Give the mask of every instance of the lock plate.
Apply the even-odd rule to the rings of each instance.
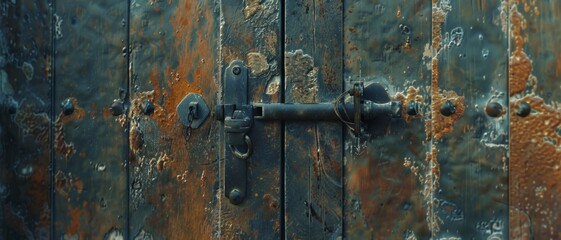
[[[190,128],[195,129],[199,128],[204,122],[208,118],[210,111],[207,105],[200,94],[192,93],[187,94],[178,105],[176,109],[180,122],[185,126]]]

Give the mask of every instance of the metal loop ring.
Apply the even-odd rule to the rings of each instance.
[[[247,146],[247,152],[243,153],[242,153],[233,145],[229,145],[230,149],[235,157],[241,159],[247,159],[251,156],[253,149],[252,143],[249,136],[247,135],[245,135],[244,139]]]

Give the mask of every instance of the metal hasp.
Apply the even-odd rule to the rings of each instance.
[[[242,61],[234,60],[224,71],[223,105],[220,105],[221,112],[219,118],[224,124],[224,148],[225,170],[224,174],[225,184],[225,196],[228,197],[231,203],[237,205],[241,203],[246,195],[247,160],[251,157],[252,147],[251,140],[247,134],[249,133],[253,120],[252,106],[248,104],[248,73],[247,69]]]
[[[248,69],[242,61],[235,60],[224,70],[223,104],[217,105],[215,111],[215,118],[224,123],[224,147],[225,169],[224,176],[225,196],[229,198],[231,203],[236,205],[241,204],[246,195],[247,167],[247,161],[251,156],[253,146],[249,134],[254,120],[316,121],[340,121],[352,126],[355,135],[361,135],[361,125],[382,118],[401,118],[402,107],[400,102],[389,101],[389,96],[380,84],[372,84],[365,89],[361,82],[355,83],[351,89],[342,94],[337,101],[331,102],[310,104],[258,103],[249,104],[247,83],[248,79]],[[343,98],[346,93],[354,99],[346,102]]]
[[[204,122],[209,115],[210,111],[207,105],[200,94],[190,93],[184,97],[181,102],[177,105],[176,110],[179,117],[180,122],[185,126],[189,128],[196,129],[200,127]]]

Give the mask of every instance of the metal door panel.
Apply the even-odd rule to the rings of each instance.
[[[218,237],[226,239],[277,239],[283,234],[281,212],[282,205],[281,186],[281,126],[279,122],[254,121],[248,135],[253,143],[253,153],[247,160],[247,176],[234,176],[247,179],[245,198],[240,205],[234,205],[225,197],[227,193],[223,192],[225,188],[225,172],[227,168],[225,158],[227,151],[231,151],[229,147],[224,145],[225,137],[222,133],[218,146],[220,153],[220,190],[215,193],[219,203],[219,228]],[[282,66],[280,46],[283,37],[279,34],[280,24],[280,3],[276,0],[250,0],[246,1],[220,1],[220,61],[221,77],[225,74],[226,67],[234,60],[242,60],[248,68],[249,73],[247,94],[250,103],[266,103],[279,102],[282,94],[281,70]],[[218,103],[223,103],[225,92],[219,92]],[[223,133],[223,127],[218,130]],[[233,159],[237,161],[244,161],[239,159]],[[223,81],[220,86],[225,86]],[[244,94],[242,91],[236,94]]]
[[[478,238],[503,235],[507,219],[506,204],[506,164],[507,116],[501,111],[498,118],[489,117],[484,110],[489,100],[495,100],[506,110],[506,37],[497,32],[497,24],[482,24],[499,18],[498,2],[488,1],[472,2],[418,1],[414,4],[391,1],[367,2],[350,2],[345,17],[346,79],[364,79],[384,84],[396,100],[401,100],[405,109],[415,100],[421,103],[423,116],[410,117],[405,115],[402,121],[392,123],[385,136],[367,139],[353,140],[353,147],[346,153],[347,163],[346,181],[348,194],[346,198],[348,236],[381,239],[385,238],[472,237]],[[455,107],[455,113],[447,118],[440,110],[448,99]]]
[[[338,122],[330,123],[318,118],[315,122],[291,121],[286,122],[284,132],[285,139],[284,152],[285,162],[284,166],[285,184],[285,213],[286,239],[336,239],[342,236],[342,160],[343,142],[342,125]],[[284,54],[285,90],[285,103],[306,104],[334,101],[343,91],[342,70],[342,12],[343,6],[341,1],[285,1],[285,50]]]
[[[127,2],[105,1],[55,1],[54,6],[54,76],[54,102],[62,106],[55,109],[53,121],[55,162],[53,168],[55,193],[54,200],[54,238],[97,238],[126,236],[127,212],[127,185],[126,166],[128,155],[126,133],[129,120],[122,115],[116,119],[107,110],[114,100],[125,97],[128,82],[127,75],[127,58],[123,51],[126,47],[127,37]],[[74,111],[67,115],[69,106],[73,105]]]
[[[50,127],[52,117],[51,88],[52,77],[51,58],[51,24],[52,16],[48,6],[50,1],[1,1],[0,6],[0,159],[0,239],[14,238],[21,239],[45,239],[51,235],[51,224],[50,170],[52,145]]]
[[[214,236],[218,217],[217,201],[218,160],[216,143],[218,139],[217,124],[209,118],[197,129],[190,129],[181,123],[177,106],[188,93],[201,94],[203,99],[211,108],[214,106],[218,87],[218,36],[219,16],[218,5],[213,1],[132,1],[130,7],[131,14],[130,41],[131,51],[130,68],[131,80],[129,90],[131,94],[129,116],[130,122],[129,137],[129,160],[130,236],[154,239],[208,239]]]

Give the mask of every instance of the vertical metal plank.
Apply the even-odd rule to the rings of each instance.
[[[131,42],[131,83],[130,88],[131,96],[129,116],[131,123],[129,135],[130,149],[130,196],[130,236],[135,238],[164,239],[208,239],[216,235],[218,215],[218,159],[217,152],[218,130],[217,125],[211,115],[199,129],[191,129],[181,124],[177,107],[181,100],[189,93],[199,93],[210,108],[214,108],[218,83],[218,46],[219,18],[218,3],[210,0],[181,0],[177,1],[131,1]],[[154,107],[153,113],[146,109],[147,103]]]
[[[561,74],[561,54],[559,22],[561,15],[561,8],[558,1],[524,1],[512,0],[502,2],[504,17],[502,28],[510,38],[509,60],[510,130],[509,201],[510,205],[510,239],[558,239],[561,235],[561,226],[559,220],[561,216],[560,204],[561,190],[558,183],[561,178],[559,169],[561,156],[561,119],[559,81]]]
[[[50,1],[1,1],[0,6],[0,168],[0,239],[46,239],[50,237],[51,229],[51,200],[49,192],[50,175],[49,166],[51,162],[50,115],[52,107],[51,102],[52,91],[51,84],[51,12],[49,8]]]
[[[506,37],[497,30],[500,20],[499,1],[419,1],[414,5],[387,1],[376,4],[356,2],[348,11],[351,25],[348,29],[351,42],[346,48],[348,74],[386,84],[394,100],[401,100],[407,110],[410,100],[420,100],[423,106],[422,119],[413,119],[404,115],[404,122],[393,124],[389,134],[366,142],[356,141],[347,156],[347,180],[349,196],[346,201],[349,211],[348,236],[385,238],[389,236],[411,238],[448,237],[474,238],[505,237],[507,226],[507,179],[506,164],[508,139],[506,105]],[[368,18],[381,24],[378,28],[368,27]],[[377,35],[374,40],[368,39],[369,33]],[[377,58],[365,54],[378,54]]]
[[[342,221],[342,171],[343,133],[342,123],[310,122],[285,122],[285,212],[286,238],[291,239],[307,239],[311,238],[334,239],[342,237],[343,226]],[[287,103],[305,104],[309,103],[330,102],[334,100],[343,92],[342,69],[342,37],[343,5],[342,1],[331,1],[297,0],[286,2],[285,13],[285,42],[284,65],[286,78],[285,87],[286,91],[285,96]]]
[[[431,236],[426,219],[427,203],[422,193],[425,187],[418,179],[428,171],[425,160],[430,147],[425,132],[425,122],[430,120],[429,106],[430,102],[430,64],[431,8],[431,0],[410,1],[402,0],[364,1],[345,1],[344,30],[344,48],[345,54],[344,71],[346,84],[350,85],[354,81],[364,81],[365,85],[377,83],[385,87],[393,101],[401,101],[406,110],[412,101],[419,105],[419,116],[408,116],[404,111],[402,120],[394,120],[382,134],[367,127],[365,135],[357,139],[348,132],[345,147],[345,236],[351,239],[427,239]]]
[[[508,52],[507,35],[500,31],[501,7],[500,1],[449,1],[439,0],[432,3],[432,37],[431,109],[432,119],[430,124],[431,142],[431,152],[429,159],[434,181],[428,210],[430,219],[429,227],[434,237],[454,237],[482,239],[505,239],[508,227],[508,174],[507,169],[508,131],[507,58]],[[453,103],[456,112],[446,117],[446,111],[451,110],[449,103]]]
[[[220,146],[221,157],[220,162],[220,190],[217,194],[220,202],[219,238],[228,239],[279,239],[282,233],[281,212],[281,170],[281,141],[280,124],[276,122],[263,122],[255,121],[249,134],[253,144],[253,154],[248,160],[247,176],[238,176],[247,178],[247,190],[246,197],[240,205],[232,205],[223,191],[224,187],[224,157],[225,151],[231,151],[226,147]],[[249,68],[248,90],[250,103],[261,102],[265,103],[278,102],[282,91],[280,71],[281,53],[279,47],[283,37],[279,35],[280,23],[280,5],[278,0],[263,0],[229,1],[223,0],[220,4],[221,23],[220,34],[220,54],[221,76],[227,65],[234,60],[241,60],[246,63]],[[221,136],[220,144],[224,144],[224,136]]]
[[[103,1],[62,1],[56,1],[54,17],[55,59],[55,103],[65,105],[57,109],[53,125],[56,159],[54,169],[55,205],[54,209],[55,225],[55,238],[110,239],[126,236],[127,201],[126,194],[126,161],[128,157],[126,131],[127,119],[123,117],[112,117],[108,108],[114,99],[123,98],[127,83],[127,59],[122,49],[126,50],[127,32],[127,2],[107,0]],[[73,112],[68,111],[73,104]]]

